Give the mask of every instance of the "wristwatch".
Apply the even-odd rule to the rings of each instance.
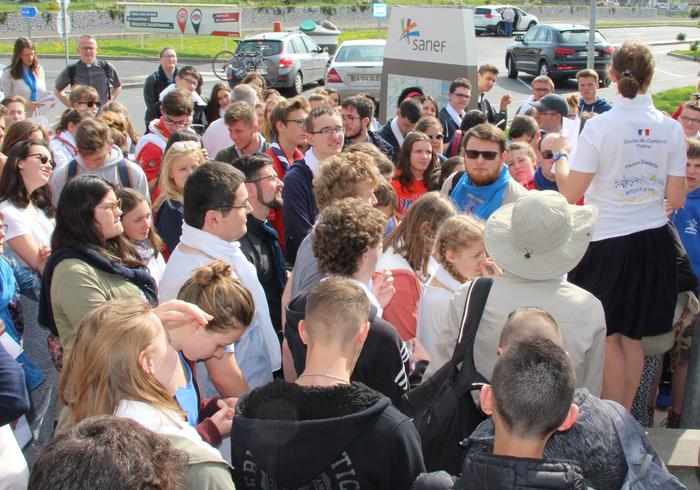
[[[568,160],[568,154],[565,152],[557,152],[555,154],[554,152],[552,159],[554,163],[563,157],[566,157]]]

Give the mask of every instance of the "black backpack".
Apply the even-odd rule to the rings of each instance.
[[[427,471],[436,471],[443,470],[453,475],[459,474],[465,457],[468,438],[477,426],[486,418],[473,400],[471,392],[478,389],[488,381],[476,371],[474,364],[473,350],[476,334],[493,280],[489,278],[477,278],[472,281],[468,291],[458,341],[451,359],[426,381],[403,396],[398,408],[413,420],[421,439],[422,450]]]

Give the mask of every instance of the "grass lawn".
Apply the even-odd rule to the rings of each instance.
[[[686,86],[688,87],[683,87],[671,89],[651,95],[656,108],[669,114],[673,114],[680,104],[689,100],[692,93],[696,90],[696,86]]]
[[[674,50],[671,52],[675,53],[694,57],[695,61],[700,61],[700,50],[694,50],[696,51],[688,50]]]
[[[225,41],[223,37],[203,36],[185,36],[181,45],[179,36],[165,37],[153,37],[147,36],[144,41],[143,49],[139,38],[123,39],[99,39],[99,55],[107,58],[123,56],[157,57],[162,48],[168,46],[174,46],[180,58],[193,58],[212,57],[217,53],[225,48]],[[339,42],[354,39],[373,39],[377,37],[377,28],[372,29],[346,30],[339,36]],[[64,54],[64,47],[62,42],[49,42],[47,43],[35,43],[39,56],[46,54]],[[0,43],[0,53],[12,54],[13,45],[9,43]],[[75,51],[77,40],[72,40],[68,50],[72,55]],[[386,38],[387,29],[380,29],[381,38]],[[229,42],[229,49],[233,47],[235,43]]]

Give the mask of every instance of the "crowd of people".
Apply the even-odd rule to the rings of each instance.
[[[619,488],[634,482],[642,488],[684,488],[657,456],[642,427],[651,426],[660,378],[665,370],[673,370],[673,395],[665,425],[680,427],[688,374],[688,362],[698,310],[700,188],[700,103],[693,97],[672,116],[655,109],[648,90],[654,74],[654,57],[642,41],[627,41],[614,52],[610,75],[620,94],[610,103],[597,95],[598,75],[590,69],[578,73],[580,96],[561,97],[547,75],[532,79],[532,94],[509,119],[510,94],[492,105],[487,97],[500,72],[493,64],[480,66],[475,84],[463,77],[450,82],[445,108],[419,86],[405,88],[397,99],[395,115],[380,126],[376,100],[362,92],[344,99],[322,87],[309,96],[284,97],[254,72],[233,88],[217,82],[207,99],[196,67],[179,65],[174,47],[161,50],[159,68],[144,81],[146,133],[137,135],[129,112],[117,100],[122,88],[116,66],[97,56],[97,41],[87,34],[78,41],[80,60],[59,73],[50,91],[31,39],[19,38],[0,85],[6,96],[0,104],[0,451],[0,487],[9,489],[148,488],[284,489]],[[67,106],[55,127],[36,117],[45,104]],[[451,458],[436,455],[427,437],[443,439]],[[459,409],[443,404],[445,389],[456,391]]]

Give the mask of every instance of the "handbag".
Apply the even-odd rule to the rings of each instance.
[[[398,407],[403,413],[412,418],[421,439],[422,450],[427,471],[435,471],[444,470],[451,474],[459,474],[465,456],[468,438],[473,431],[486,417],[477,406],[470,392],[479,389],[488,381],[478,373],[474,364],[473,349],[476,335],[493,279],[479,277],[470,282],[457,343],[452,358],[425,382],[403,395]]]

